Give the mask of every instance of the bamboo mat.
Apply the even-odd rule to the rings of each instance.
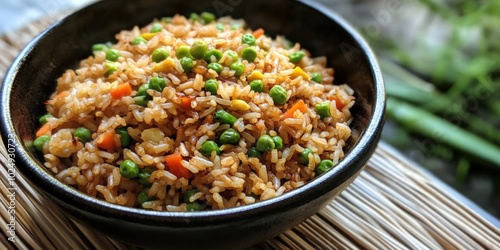
[[[348,189],[318,213],[296,227],[281,234],[273,239],[258,244],[254,249],[500,249],[500,229],[491,224],[486,218],[478,214],[442,184],[419,167],[405,159],[384,143],[380,143],[376,151],[361,174]],[[69,219],[49,200],[42,194],[30,187],[30,182],[18,173],[16,177],[17,190],[15,202],[16,235],[15,242],[8,241],[8,234],[10,218],[8,211],[10,201],[7,168],[8,159],[6,149],[3,142],[0,147],[0,167],[1,189],[0,226],[4,235],[0,239],[0,249],[136,249],[107,238],[88,229]],[[6,69],[25,44],[44,29],[68,13],[60,13],[34,22],[20,30],[0,36],[0,79],[3,79]]]

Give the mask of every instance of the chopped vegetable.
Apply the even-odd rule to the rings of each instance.
[[[215,113],[214,118],[216,121],[233,126],[234,124],[237,120],[238,119],[229,113],[223,110],[217,110]]]
[[[157,33],[145,33],[141,34],[141,36],[142,37],[147,40],[149,40],[153,38],[155,36],[156,36]]]
[[[263,34],[264,36],[265,30],[262,28],[260,28],[258,29],[254,31],[253,31],[252,35],[256,38],[258,38],[262,36]]]
[[[216,28],[218,31],[224,31],[224,25],[221,23],[217,23]]]
[[[205,41],[201,40],[196,40],[192,45],[190,49],[190,54],[196,59],[203,59],[206,54],[208,47],[207,43]]]
[[[263,84],[262,80],[254,80],[249,84],[251,89],[252,90],[256,92],[262,92],[264,88],[264,84]]]
[[[48,113],[44,115],[39,118],[39,121],[40,125],[43,125],[47,122],[47,118],[49,118],[53,116],[49,113]]]
[[[38,152],[43,152],[43,148],[45,144],[49,142],[51,138],[49,135],[43,135],[38,137],[34,140],[33,144],[35,148]]]
[[[221,144],[229,144],[236,145],[239,143],[240,139],[240,134],[235,130],[231,128],[226,130],[220,135],[219,140]]]
[[[165,161],[167,166],[168,167],[170,172],[175,175],[179,178],[183,178],[187,179],[191,178],[192,174],[189,170],[184,167],[181,163],[183,159],[181,154],[177,152],[172,154],[165,157]]]
[[[203,143],[199,151],[205,156],[208,157],[210,157],[212,153],[213,152],[215,151],[217,155],[220,155],[221,153],[219,147],[215,141],[209,140]]]
[[[115,99],[119,99],[124,96],[128,96],[132,94],[132,88],[129,83],[123,83],[117,85],[110,90],[110,95]]]
[[[257,56],[257,52],[252,48],[248,47],[248,48],[243,49],[242,54],[242,58],[248,61],[249,62],[254,62]]]
[[[242,100],[237,99],[233,99],[232,101],[232,105],[230,107],[231,110],[244,111],[248,111],[250,109],[250,105],[244,101]]]
[[[245,65],[243,63],[239,62],[235,62],[230,65],[230,69],[235,71],[235,76],[239,76],[244,73]]]
[[[198,193],[199,193],[199,190],[195,188],[194,188],[192,189],[191,189],[185,192],[183,196],[183,199],[185,203],[190,203],[195,202],[190,200],[192,196],[193,196]]]
[[[92,132],[88,129],[84,127],[80,127],[76,129],[73,134],[75,138],[81,139],[79,140],[83,143],[85,143],[91,141],[92,137]]]
[[[314,152],[310,149],[309,148],[305,148],[300,154],[299,152],[299,162],[303,165],[307,165],[309,162],[309,155],[313,153]]]
[[[140,170],[137,164],[131,160],[129,160],[127,159],[120,164],[120,174],[124,177],[128,179],[132,179],[138,177],[140,172]]]
[[[39,137],[48,133],[52,130],[52,125],[48,123],[43,124],[39,129],[38,129],[36,133],[36,137]]]
[[[106,61],[105,66],[105,68],[108,70],[105,72],[105,76],[108,76],[112,74],[116,71],[117,71],[118,68],[116,64],[112,62],[108,61]]]
[[[275,148],[275,145],[273,140],[271,136],[267,135],[262,135],[257,141],[256,145],[256,149],[261,152],[264,152],[262,153],[268,152]]]
[[[252,157],[261,159],[262,157],[261,153],[260,153],[256,147],[251,147],[247,152],[248,157]]]
[[[197,202],[192,202],[194,203],[188,203],[186,206],[186,210],[192,212],[197,211],[201,211],[205,209],[205,206]]]
[[[278,150],[283,148],[283,139],[279,136],[273,136],[272,139],[275,145],[275,147],[273,148],[277,149],[278,149]]]
[[[137,96],[133,97],[134,100],[136,104],[144,107],[147,107],[148,102],[152,99],[151,98],[148,94],[147,96]]]
[[[255,37],[251,34],[244,34],[242,37],[242,44],[246,44],[250,46],[254,46],[256,41]]]
[[[295,67],[291,75],[290,75],[292,80],[300,76],[302,76],[303,80],[309,81],[310,79],[310,75],[305,72],[304,72],[302,68],[298,67]]]
[[[234,51],[230,50],[228,50],[224,52],[225,53],[223,54],[227,56],[225,57],[230,59],[230,63],[228,64],[232,64],[233,62],[237,62],[238,58],[238,54]]]
[[[191,103],[193,100],[193,98],[191,97],[181,97],[181,107],[185,109],[191,109]]]
[[[160,76],[154,76],[156,77],[152,77],[149,81],[149,88],[155,90],[161,93],[166,86],[166,80]]]
[[[106,44],[98,43],[100,44],[95,44],[92,46],[92,50],[93,52],[100,51],[104,51],[108,49],[106,48],[108,48]]]
[[[311,79],[313,81],[317,83],[322,83],[322,77],[321,73],[317,72],[316,72],[312,74]]]
[[[139,183],[146,187],[152,186],[151,185],[150,179],[152,172],[154,172],[154,168],[150,167],[146,167],[141,170],[138,176],[138,179]]]
[[[347,105],[345,104],[339,100],[339,98],[337,96],[333,95],[334,96],[330,96],[329,99],[331,100],[335,100],[336,105],[337,109],[341,110]]]
[[[126,127],[122,127],[115,130],[116,132],[116,134],[120,135],[120,142],[122,147],[127,147],[131,144],[132,140],[131,136],[130,136]]]
[[[326,101],[326,102],[319,103],[315,105],[315,111],[319,114],[322,119],[331,116],[330,109],[330,102]]]
[[[223,55],[222,52],[216,49],[212,49],[208,51],[207,51],[205,55],[204,60],[208,63],[217,62],[221,59]]]
[[[210,79],[205,82],[204,89],[206,92],[210,92],[213,95],[217,95],[218,87],[219,83],[218,80],[214,79]]]
[[[159,23],[154,23],[151,28],[150,33],[156,33],[160,32],[163,28],[163,26]]]
[[[301,98],[299,101],[295,103],[292,107],[285,112],[281,118],[281,120],[287,119],[288,118],[292,118],[294,113],[298,110],[303,113],[303,114],[307,112],[308,109],[307,106]]]
[[[326,172],[328,170],[334,166],[334,164],[332,160],[322,160],[318,165],[315,170],[315,174],[318,175],[319,175]]]
[[[279,85],[274,85],[269,92],[269,94],[273,100],[275,104],[281,105],[285,103],[286,103],[287,99],[288,99],[288,95],[287,91],[283,87]]]
[[[142,204],[148,201],[151,201],[155,198],[153,197],[148,195],[148,190],[150,189],[144,189],[137,197],[137,204],[141,206],[142,206]]]
[[[251,74],[247,76],[247,81],[250,82],[254,81],[255,80],[261,80],[263,79],[263,75],[260,71],[256,70],[251,73]]]
[[[212,63],[211,63],[207,66],[208,68],[213,70],[218,74],[219,74],[222,72],[223,68],[224,67],[220,64],[215,62]]]
[[[295,52],[290,55],[289,56],[290,62],[297,64],[298,63],[302,60],[305,55],[304,52],[300,51],[296,52]]]
[[[146,96],[148,95],[147,90],[151,88],[150,87],[149,83],[147,83],[142,85],[138,88],[136,96]]]
[[[119,55],[120,57],[120,52],[118,50],[114,49],[110,49],[106,51],[106,60],[108,60],[114,62],[118,61]]]
[[[191,71],[194,66],[194,60],[189,57],[184,57],[180,59],[180,61],[181,65],[185,72],[188,73]]]
[[[107,131],[99,136],[96,141],[98,147],[106,150],[110,152],[114,151],[116,146],[115,143],[114,138],[115,132],[113,131]]]
[[[200,14],[202,20],[204,24],[208,24],[214,21],[215,21],[216,18],[214,14],[209,12],[202,12],[201,15]]]
[[[155,49],[152,54],[152,61],[157,63],[163,61],[170,56],[168,51],[165,47],[161,47],[156,49]]]
[[[142,43],[145,44],[149,41],[147,40],[143,37],[141,36],[139,36],[137,37],[132,40],[132,44],[134,45],[138,45]]]
[[[186,57],[192,58],[191,57],[190,47],[188,46],[180,46],[176,51],[176,57],[180,59]]]
[[[164,17],[160,20],[163,22],[168,24],[171,23],[172,19],[171,17]]]

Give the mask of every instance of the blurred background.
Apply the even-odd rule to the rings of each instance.
[[[378,57],[385,79],[388,98],[387,109],[387,119],[382,138],[398,149],[410,159],[419,164],[498,218],[500,214],[500,44],[500,0],[315,0],[337,12],[357,28],[370,44]],[[18,28],[45,15],[66,9],[76,9],[88,4],[94,0],[0,0],[0,33],[13,32]]]

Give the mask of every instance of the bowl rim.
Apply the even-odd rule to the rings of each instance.
[[[293,204],[295,199],[308,199],[309,194],[314,196],[313,190],[323,187],[330,179],[339,178],[344,181],[350,177],[344,174],[352,171],[349,166],[361,155],[371,155],[376,145],[371,145],[367,150],[364,145],[375,144],[379,138],[379,132],[383,125],[385,109],[385,90],[381,71],[378,65],[375,55],[362,36],[345,20],[333,11],[316,1],[299,0],[296,2],[323,14],[346,31],[361,50],[369,65],[374,84],[375,93],[373,105],[371,112],[372,116],[367,126],[362,133],[358,141],[333,169],[315,178],[304,185],[271,199],[236,207],[214,210],[191,212],[180,212],[156,211],[118,205],[87,195],[59,181],[43,167],[40,163],[27,149],[17,134],[10,117],[10,96],[12,85],[21,66],[27,57],[45,36],[64,23],[70,17],[99,6],[102,2],[93,3],[75,12],[52,25],[27,44],[10,66],[6,73],[1,89],[1,127],[4,143],[14,143],[16,147],[15,157],[16,161],[24,165],[34,177],[48,184],[45,188],[68,200],[76,200],[90,211],[117,218],[129,218],[133,220],[139,220],[143,223],[157,224],[165,221],[185,223],[187,217],[192,222],[207,222],[232,220],[246,215],[250,217],[274,210],[278,210]],[[143,220],[147,217],[147,222]]]

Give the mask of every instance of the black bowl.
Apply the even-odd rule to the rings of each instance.
[[[122,241],[148,248],[230,248],[247,246],[276,235],[296,225],[315,213],[348,186],[358,174],[376,147],[383,123],[385,97],[382,77],[374,55],[356,31],[337,15],[313,2],[281,0],[276,1],[260,0],[244,1],[164,0],[109,0],[96,3],[73,14],[49,28],[30,43],[21,53],[9,70],[3,83],[1,97],[1,128],[4,142],[16,145],[15,160],[20,171],[32,181],[35,186],[46,193],[71,216],[100,232]],[[44,102],[55,89],[57,79],[66,68],[78,66],[78,62],[91,54],[91,45],[99,42],[114,41],[114,35],[121,30],[144,25],[156,18],[201,11],[210,11],[220,15],[230,15],[235,18],[244,18],[253,29],[263,27],[269,35],[283,34],[292,41],[298,42],[315,56],[326,55],[330,66],[336,69],[336,83],[348,83],[355,91],[357,102],[353,109],[352,137],[348,142],[346,155],[334,169],[314,179],[302,187],[275,198],[250,205],[214,211],[192,212],[158,212],[120,206],[90,197],[57,181],[43,166],[40,160],[28,150],[24,143],[32,141],[38,125],[36,119],[44,113]]]

